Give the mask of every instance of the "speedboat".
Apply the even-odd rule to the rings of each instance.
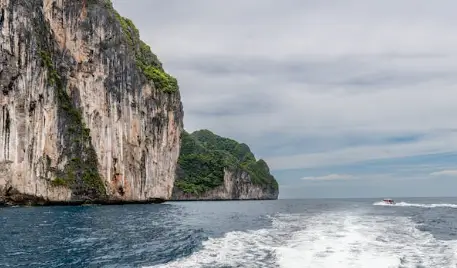
[[[388,204],[395,204],[394,200],[390,199],[383,199],[383,203]]]

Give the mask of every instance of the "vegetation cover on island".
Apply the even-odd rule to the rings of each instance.
[[[178,161],[178,178],[175,183],[175,186],[184,192],[198,195],[219,186],[223,184],[224,180],[224,169],[246,171],[249,175],[253,184],[278,189],[278,183],[270,173],[267,163],[261,159],[257,161],[247,144],[237,142],[232,139],[221,137],[208,130],[199,130],[190,134],[183,130],[181,137],[181,149]]]
[[[154,53],[152,53],[150,46],[141,40],[139,31],[130,19],[122,16],[112,7],[112,1],[106,0],[106,4],[120,24],[128,46],[130,50],[134,53],[137,67],[138,67],[149,81],[152,81],[155,87],[165,93],[176,93],[179,89],[177,79],[164,71],[162,64]]]

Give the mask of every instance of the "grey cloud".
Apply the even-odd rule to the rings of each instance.
[[[131,18],[139,28],[143,39],[148,43],[164,64],[165,69],[178,79],[185,111],[185,126],[189,131],[207,127],[219,134],[232,137],[247,143],[262,157],[268,156],[273,166],[279,169],[318,165],[322,167],[343,162],[371,160],[378,155],[384,158],[456,151],[456,139],[447,130],[457,128],[457,89],[457,30],[456,1],[448,0],[437,2],[427,0],[383,1],[349,0],[345,1],[255,0],[214,1],[210,0],[177,1],[143,0],[113,0],[121,14]],[[421,137],[412,142],[396,137]]]
[[[359,180],[353,181],[347,181],[331,184],[316,184],[303,184],[280,188],[280,194],[279,198],[331,198],[338,197],[347,198],[351,197],[370,198],[376,197],[385,198],[386,196],[394,198],[404,197],[445,196],[455,196],[453,189],[457,186],[455,179],[444,179],[438,183],[432,180],[426,180],[422,178],[413,178],[406,180],[398,180],[394,178],[387,183],[385,177],[375,181],[363,181]]]
[[[457,65],[442,55],[407,55],[395,55],[389,54],[363,57],[358,56],[339,58],[328,60],[297,59],[283,60],[269,59],[267,55],[263,58],[255,57],[226,57],[201,57],[178,59],[168,62],[175,71],[190,71],[202,76],[227,76],[236,78],[241,77],[251,77],[255,79],[279,82],[283,85],[290,83],[301,83],[319,86],[352,86],[357,87],[376,86],[374,87],[418,84],[437,79],[446,79],[457,82]],[[418,59],[423,61],[429,59],[442,60],[444,67],[435,69],[415,67]],[[398,63],[389,61],[402,60],[404,65],[410,68],[398,68]],[[322,89],[316,86],[316,90]]]
[[[195,107],[191,112],[193,116],[209,116],[213,117],[226,116],[243,116],[254,114],[270,114],[274,105],[273,100],[269,99],[263,99],[260,94],[241,94],[228,99],[224,101],[224,106],[216,107],[209,109],[203,106],[199,107]]]
[[[340,81],[339,84],[344,85],[359,87],[364,87],[371,86],[375,87],[390,86],[409,85],[420,84],[431,80],[440,79],[446,79],[449,81],[457,81],[457,77],[455,75],[456,70],[436,71],[427,72],[425,71],[400,71],[390,70],[392,71],[387,71],[370,74],[344,80]]]
[[[457,6],[454,1],[441,1],[439,5],[426,0],[397,2],[391,1],[314,1],[268,1],[262,0],[221,2],[217,1],[162,1],[136,0],[134,5],[125,0],[116,0],[115,5],[125,15],[133,18],[140,28],[143,37],[163,59],[170,60],[179,55],[255,55],[259,56],[272,55],[276,57],[301,54],[312,55],[317,57],[342,56],[349,54],[410,53],[433,53],[437,51],[444,54],[450,51],[456,51],[454,29],[453,25],[457,20],[453,12]]]

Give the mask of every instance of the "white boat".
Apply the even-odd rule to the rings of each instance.
[[[395,204],[394,200],[390,199],[383,199],[383,202],[386,204]]]

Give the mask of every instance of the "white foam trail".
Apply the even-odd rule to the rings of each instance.
[[[277,248],[278,256],[278,262],[281,267],[361,267],[368,264],[372,267],[397,267],[399,263],[398,258],[387,253],[377,252],[373,245],[369,245],[373,238],[365,235],[366,231],[362,229],[359,225],[354,225],[357,219],[350,217],[346,217],[341,220],[337,220],[328,218],[329,224],[322,224],[322,219],[316,219],[319,223],[316,227],[295,233],[293,238],[284,246]]]
[[[429,233],[418,230],[414,222],[406,218],[373,216],[342,211],[338,213],[325,213],[311,217],[306,215],[278,215],[273,218],[273,228],[246,232],[231,232],[220,238],[210,239],[203,243],[203,248],[190,256],[163,265],[153,266],[154,268],[219,267],[254,267],[307,268],[348,267],[393,268],[440,267],[438,268],[456,267],[456,241],[443,241],[437,240]]]
[[[296,232],[291,240],[284,246],[277,248],[278,264],[282,267],[294,268],[303,267],[323,268],[332,267],[370,267],[377,268],[418,267],[419,263],[425,267],[455,267],[455,242],[444,242],[435,240],[431,234],[419,231],[413,222],[405,218],[387,218],[345,213],[346,214],[321,215],[311,219],[316,223],[313,227],[306,230]]]
[[[424,204],[416,203],[400,202],[393,204],[388,204],[381,201],[382,202],[377,202],[373,203],[373,205],[380,206],[393,206],[412,207],[432,208],[457,208],[457,204],[448,204],[444,203],[434,204]]]
[[[260,230],[249,232],[229,232],[222,238],[213,239],[211,238],[203,243],[203,249],[186,258],[169,263],[165,265],[150,266],[156,268],[165,268],[210,267],[245,267],[241,265],[249,264],[249,267],[270,267],[274,264],[275,260],[269,257],[271,253],[271,248],[268,244],[275,244],[267,230]]]

